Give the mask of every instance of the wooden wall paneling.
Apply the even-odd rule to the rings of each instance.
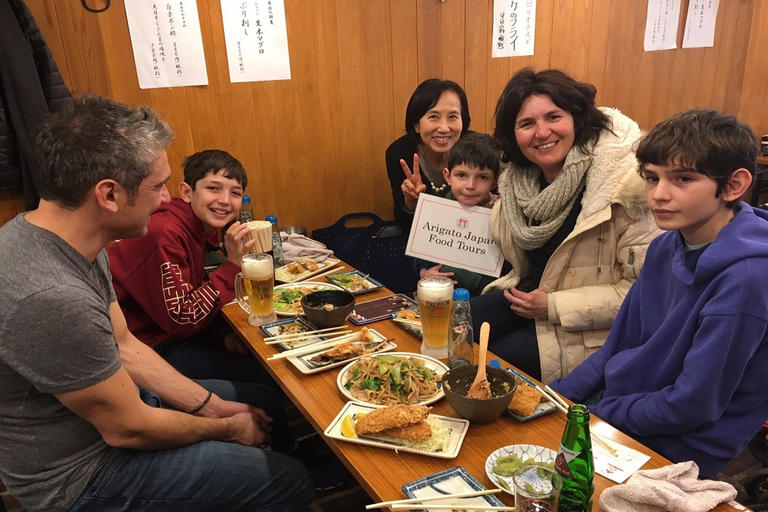
[[[607,71],[606,61],[609,54],[610,38],[609,34],[612,24],[618,16],[618,9],[613,9],[613,2],[596,0],[592,5],[590,26],[588,36],[589,40],[587,49],[584,57],[586,61],[585,74],[580,79],[591,83],[597,87],[597,105],[605,105],[603,98],[606,93],[604,89]]]
[[[356,200],[352,211],[364,211],[383,212],[387,218],[392,215],[392,199],[384,163],[384,156],[386,149],[402,130],[405,109],[397,116],[393,116],[394,106],[394,78],[390,71],[393,67],[393,52],[391,2],[387,0],[371,0],[366,2],[363,17],[365,51],[360,57],[366,68],[367,94],[366,107],[361,110],[368,113],[367,130],[363,127],[363,132],[368,134],[367,139],[363,139],[360,145],[351,146],[353,158],[348,160],[353,166],[348,179],[359,182],[353,194]],[[361,173],[367,176],[367,180],[357,180]],[[415,46],[411,46],[410,52],[415,54]],[[359,165],[353,165],[355,160],[359,160]],[[359,151],[363,148],[368,151]]]
[[[759,137],[768,133],[768,106],[765,101],[768,97],[768,67],[765,56],[768,45],[768,6],[765,2],[755,1],[749,36],[749,48],[746,56],[744,68],[744,80],[739,103],[738,116],[750,125]]]
[[[342,0],[337,2],[335,16],[339,27],[337,51],[340,65],[340,77],[338,88],[333,94],[340,98],[340,110],[334,116],[341,135],[339,143],[347,157],[341,155],[337,164],[338,168],[328,184],[333,191],[329,192],[338,211],[349,213],[360,210],[361,205],[374,195],[368,175],[376,170],[369,151],[359,151],[360,148],[370,148],[373,138],[374,126],[380,118],[374,111],[381,107],[387,116],[391,109],[391,97],[388,103],[386,96],[377,97],[387,82],[387,78],[376,72],[381,56],[377,54],[383,50],[390,35],[386,17],[377,19],[369,13],[370,3],[362,4],[354,0]],[[321,223],[324,227],[336,220],[330,208],[325,214]],[[388,61],[382,65],[384,70],[389,70],[392,64]],[[385,138],[389,127],[384,126]],[[361,208],[366,211],[371,208],[367,206]],[[382,102],[377,105],[369,100]],[[377,85],[378,77],[383,83]],[[370,81],[369,76],[377,77]]]
[[[441,32],[442,36],[441,53],[442,53],[440,78],[454,81],[463,86],[465,82],[465,65],[466,59],[465,55],[466,21],[466,0],[450,0],[439,4],[441,8]]]
[[[750,42],[751,22],[753,16],[754,2],[740,2],[736,16],[732,15],[732,9],[719,8],[724,11],[722,29],[718,35],[716,31],[716,43],[720,42],[717,67],[714,71],[720,85],[713,92],[713,104],[722,105],[724,111],[734,114],[738,113],[740,97],[745,76],[745,64]]]
[[[64,2],[57,2],[56,7],[59,20],[59,28],[65,47],[70,80],[67,84],[72,91],[84,92],[88,91],[103,95],[112,96],[112,88],[107,71],[107,59],[104,47],[104,40],[112,36],[108,33],[102,31],[99,17],[103,14],[110,16],[115,15],[111,11],[122,7],[121,3],[115,1],[107,13],[98,14],[87,12],[79,2],[69,0]]]
[[[472,120],[470,127],[481,132],[490,133],[490,119],[492,115],[492,110],[489,106],[487,84],[487,61],[491,46],[492,0],[472,0],[465,3],[466,28],[465,43],[465,64],[463,86],[467,95]]]
[[[442,24],[442,6],[440,0],[416,0],[417,8],[418,60],[418,83],[430,78],[441,78],[442,50],[444,42],[443,36],[448,37],[448,34],[442,34],[441,30]]]
[[[592,25],[592,11],[594,2],[588,1],[574,2],[570,0],[556,0],[553,5],[551,59],[550,64],[552,68],[567,70],[570,75],[579,80],[583,80],[588,74],[588,69],[590,46],[590,37]]]
[[[418,22],[417,3],[412,0],[390,0],[391,37],[392,59],[390,74],[392,81],[392,92],[393,98],[391,115],[394,122],[395,131],[390,139],[394,140],[405,134],[404,121],[406,106],[414,90],[420,82],[418,68]],[[383,169],[384,155],[381,152],[380,159]]]

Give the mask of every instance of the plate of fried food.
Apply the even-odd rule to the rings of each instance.
[[[520,444],[516,445],[510,445],[499,449],[490,454],[485,463],[486,474],[492,483],[505,492],[514,495],[514,485],[512,477],[517,469],[523,465],[537,465],[553,469],[557,452],[551,449],[535,445]]]
[[[320,349],[314,352],[287,358],[302,374],[312,374],[320,372],[346,364],[350,361],[370,354],[394,350],[397,346],[393,341],[388,339],[377,331],[363,327],[356,336],[342,343],[331,348]]]
[[[430,414],[431,407],[401,404],[385,406],[356,402],[348,402],[324,432],[326,437],[365,445],[447,459],[456,457],[469,427],[468,420]]]
[[[275,269],[275,280],[284,283],[290,283],[300,281],[311,277],[341,263],[339,259],[329,258],[321,262],[317,262],[308,258],[301,258],[296,261]]]
[[[442,376],[449,368],[438,360],[424,355],[402,352],[392,352],[385,354],[362,357],[351,362],[340,371],[337,378],[337,387],[347,399],[379,405],[405,404],[414,405],[429,405],[444,397],[444,392],[440,383]]]
[[[521,373],[512,368],[505,369],[516,377],[517,385],[512,400],[507,409],[507,414],[521,422],[525,422],[549,413],[553,412],[556,408],[555,404],[549,401],[542,401],[542,396],[535,388],[535,383]]]
[[[298,316],[304,314],[301,302],[303,296],[316,291],[327,290],[342,290],[342,288],[336,285],[328,283],[306,282],[300,283],[290,283],[279,285],[274,287],[273,296],[273,305],[275,313],[279,316]]]

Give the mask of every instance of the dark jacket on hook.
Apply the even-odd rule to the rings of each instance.
[[[0,192],[23,185],[26,209],[35,209],[39,200],[39,170],[34,151],[34,145],[40,123],[48,113],[57,111],[70,96],[50,51],[31,13],[22,0],[0,0]]]

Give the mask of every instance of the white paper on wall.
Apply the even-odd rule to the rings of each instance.
[[[644,41],[644,47],[645,51],[653,51],[671,49],[677,48],[676,42],[680,10],[680,5],[682,0],[648,0],[647,14]]]
[[[125,7],[140,89],[184,86],[207,85],[208,80],[196,0],[130,0],[125,2]]]
[[[276,80],[285,80],[291,78],[284,0],[221,0],[221,6],[230,76],[231,82],[242,82]]]
[[[690,0],[685,27],[682,48],[708,47],[712,47],[714,43],[716,21],[719,4],[719,0]]]
[[[494,12],[492,38],[492,58],[519,56],[529,56],[534,54],[535,25],[536,15],[536,0],[494,0]]]

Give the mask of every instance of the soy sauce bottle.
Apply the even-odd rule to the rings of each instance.
[[[574,404],[569,407],[566,424],[555,462],[555,469],[562,477],[563,482],[559,502],[559,510],[565,512],[588,512],[592,510],[593,502],[592,497],[594,490],[594,468],[590,433],[589,428],[589,409],[583,404]]]

